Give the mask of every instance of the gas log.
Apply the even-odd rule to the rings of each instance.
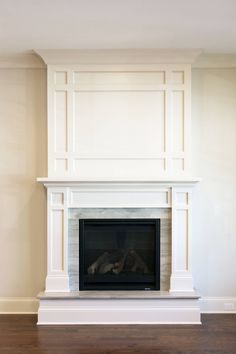
[[[88,274],[104,274],[108,273],[119,274],[123,271],[130,272],[138,272],[146,274],[149,272],[148,267],[141,257],[135,250],[131,249],[123,249],[118,251],[110,252],[105,252],[100,256],[89,266],[87,270]]]

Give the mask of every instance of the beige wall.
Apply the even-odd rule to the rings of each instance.
[[[0,189],[1,195],[0,232],[0,311],[28,311],[37,309],[33,299],[39,291],[43,289],[46,271],[46,201],[44,188],[36,183],[36,176],[46,176],[46,72],[42,69],[0,69]],[[195,285],[200,294],[209,297],[236,297],[236,177],[236,69],[206,70],[193,70],[193,103],[192,107],[193,117],[193,153],[196,175],[203,178],[195,192],[193,255]],[[29,298],[28,301],[20,298]]]
[[[36,183],[36,177],[46,175],[46,71],[42,69],[0,69],[0,76],[0,188],[1,202],[0,225],[0,310],[4,311],[4,297],[35,297],[38,292],[43,289],[46,270],[46,216],[45,193],[42,186]]]
[[[207,69],[203,70],[194,70],[192,78],[192,113],[193,157],[195,173],[202,178],[202,182],[196,187],[194,208],[193,251],[194,277],[196,288],[202,296],[211,297],[236,297],[236,74],[236,69]],[[233,300],[236,311],[236,298]]]

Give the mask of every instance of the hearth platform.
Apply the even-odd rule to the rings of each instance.
[[[39,294],[40,304],[38,314],[38,325],[57,324],[114,324],[112,325],[121,324],[201,324],[199,300],[199,296],[193,292],[175,292],[153,291],[80,291],[76,292],[43,292]]]

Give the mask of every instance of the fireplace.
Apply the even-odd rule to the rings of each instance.
[[[48,117],[48,176],[37,179],[47,188],[47,273],[45,290],[40,296],[38,324],[109,324],[200,323],[200,311],[198,297],[194,289],[192,273],[192,189],[199,180],[191,174],[191,64],[199,53],[191,50],[177,51],[148,50],[94,51],[55,51],[41,50],[40,54],[47,65]],[[135,261],[139,260],[139,266],[134,267]]]
[[[79,225],[79,232],[80,254],[79,260],[80,278],[80,290],[160,290],[160,219],[81,219]]]

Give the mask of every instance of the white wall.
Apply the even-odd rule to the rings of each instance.
[[[195,69],[192,75],[192,114],[193,158],[196,174],[203,179],[196,189],[194,207],[193,262],[195,287],[203,297],[236,297],[236,168],[236,69],[199,69]],[[230,299],[235,305],[235,299]]]
[[[46,262],[46,199],[43,187],[36,183],[37,176],[46,174],[46,74],[44,70],[38,69],[0,69],[0,76],[0,192],[1,198],[0,227],[0,311],[28,311],[35,310],[35,304],[31,299],[44,287]]]
[[[36,177],[46,175],[46,76],[45,70],[35,69],[0,69],[0,180],[1,202],[0,225],[0,311],[27,311],[36,310],[36,305],[33,299],[39,291],[44,288],[46,260],[46,208],[45,192],[42,187],[35,182]],[[194,211],[193,265],[195,285],[200,294],[209,299],[214,297],[223,301],[217,303],[218,309],[229,297],[236,305],[236,203],[236,69],[206,70],[193,70],[193,104],[192,108],[193,152],[195,174],[203,179],[196,189]]]

